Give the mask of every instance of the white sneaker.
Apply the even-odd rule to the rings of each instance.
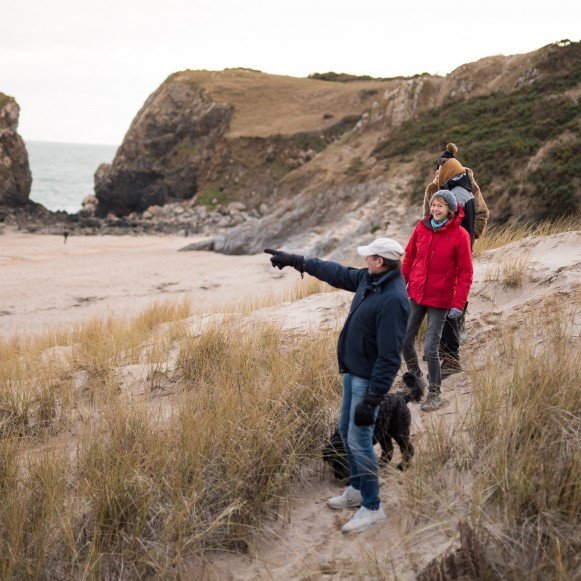
[[[350,485],[349,485],[341,496],[337,496],[329,499],[327,502],[328,507],[336,510],[357,507],[361,506],[362,497],[360,491],[355,489]]]
[[[345,533],[354,532],[361,532],[369,528],[374,525],[385,521],[387,518],[384,511],[381,507],[377,510],[370,510],[362,506],[351,519],[351,520],[344,525],[341,530]]]

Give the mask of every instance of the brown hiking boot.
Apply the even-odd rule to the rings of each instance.
[[[439,391],[430,390],[426,399],[420,407],[421,411],[428,412],[436,411],[447,404],[446,400],[442,399]]]

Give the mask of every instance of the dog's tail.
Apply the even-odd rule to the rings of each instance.
[[[409,392],[404,395],[403,396],[405,403],[414,402],[419,402],[423,398],[424,392],[424,383],[422,379],[412,372],[408,371],[403,374],[402,378],[404,385],[408,388]]]

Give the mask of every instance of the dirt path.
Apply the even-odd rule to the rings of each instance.
[[[292,500],[290,514],[279,518],[256,543],[251,556],[224,554],[209,555],[204,565],[194,564],[188,571],[188,577],[216,580],[293,579],[330,579],[359,578],[368,575],[376,579],[378,569],[387,577],[410,581],[434,557],[446,549],[454,538],[456,521],[452,514],[449,523],[440,523],[409,535],[400,517],[402,512],[396,488],[401,485],[404,476],[395,467],[401,458],[397,449],[391,464],[380,469],[380,496],[388,519],[386,523],[359,534],[344,535],[340,528],[356,510],[337,511],[326,508],[326,499],[342,493],[343,488],[320,463],[305,471],[303,481],[296,486],[297,497]],[[425,421],[443,421],[451,429],[468,408],[471,400],[468,376],[462,373],[446,380],[442,390],[449,402],[445,408],[430,414],[421,413],[418,405],[412,405],[412,441],[422,432]]]

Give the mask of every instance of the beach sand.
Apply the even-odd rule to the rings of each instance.
[[[189,299],[196,310],[229,304],[290,288],[300,275],[292,270],[279,271],[272,268],[266,255],[229,256],[208,252],[177,252],[196,239],[172,236],[70,236],[64,245],[62,236],[26,234],[15,231],[6,231],[0,237],[0,336],[5,338],[21,332],[38,332],[113,314],[117,316],[137,314],[155,301]]]

